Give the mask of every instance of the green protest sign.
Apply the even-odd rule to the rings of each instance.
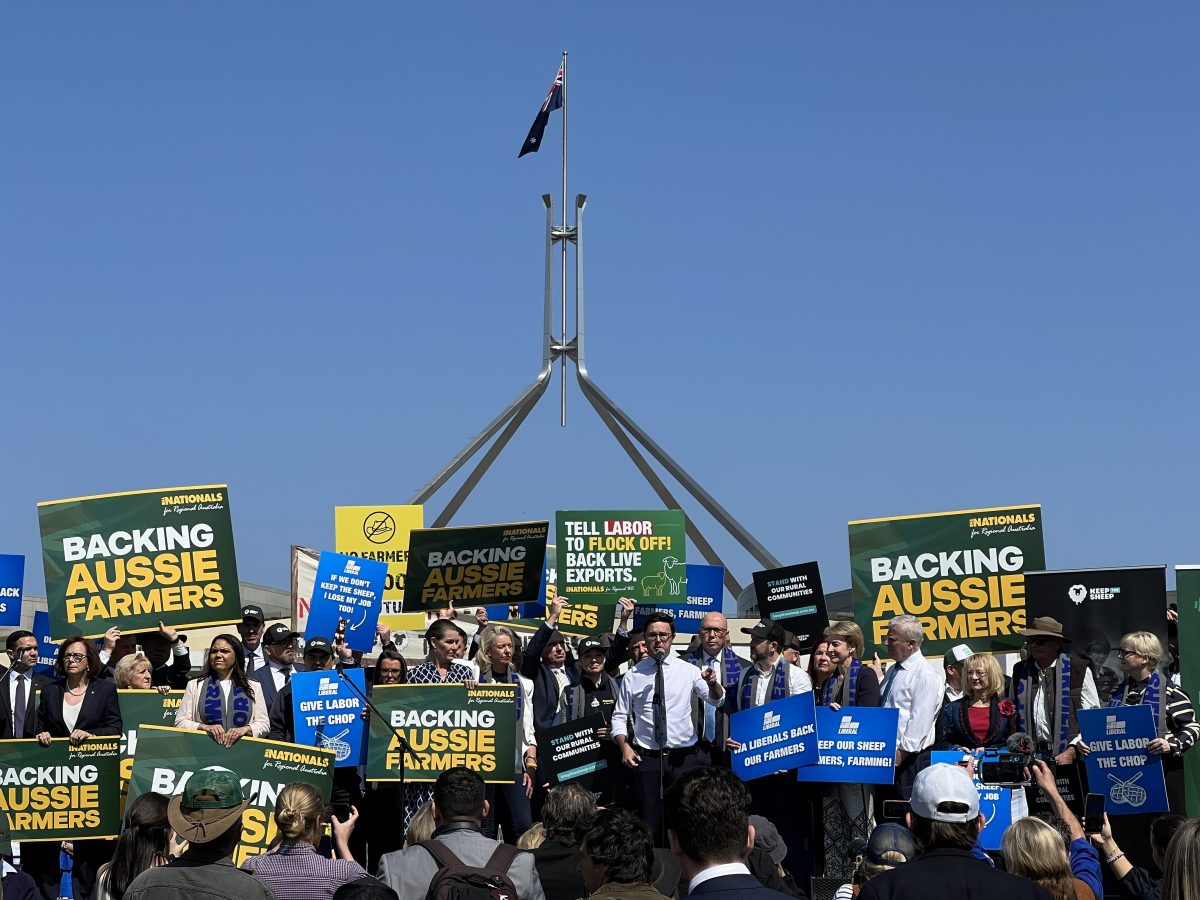
[[[44,747],[35,739],[0,740],[0,840],[51,841],[115,837],[120,833],[119,742],[116,737],[97,737],[72,747],[68,738],[52,739],[50,746]]]
[[[966,642],[977,652],[1004,652],[1019,649],[1024,639],[1015,632],[1026,624],[1024,571],[1044,568],[1042,516],[1039,504],[854,521],[848,524],[855,620],[863,630],[866,644],[865,656],[886,655],[886,634],[889,621],[899,614],[913,614],[921,620],[926,635],[921,651],[928,657],[939,656],[955,644]]]
[[[616,604],[622,596],[657,605],[686,604],[686,520],[681,510],[655,510],[651,511],[557,511],[556,516],[556,545],[559,549],[558,593],[572,599],[598,604]]]
[[[50,627],[56,640],[75,634],[97,638],[115,624],[128,633],[157,629],[160,621],[177,629],[240,621],[240,599],[227,488],[224,484],[119,493],[39,503],[39,515]]]
[[[234,856],[234,865],[240,865],[248,857],[264,853],[275,839],[278,830],[273,817],[277,795],[287,784],[307,783],[317,788],[328,803],[332,786],[334,755],[331,751],[257,738],[242,738],[228,749],[216,743],[204,732],[143,724],[138,729],[134,762],[129,783],[129,801],[150,790],[171,797],[181,792],[192,774],[201,769],[219,769],[239,775],[243,791],[252,801],[242,817],[243,835]]]
[[[1176,569],[1176,604],[1178,612],[1178,639],[1181,650],[1180,661],[1182,687],[1192,697],[1194,708],[1200,693],[1200,657],[1194,649],[1200,647],[1200,565],[1178,565]],[[1192,818],[1200,817],[1200,766],[1194,758],[1185,755],[1185,782],[1187,815]]]
[[[444,609],[452,603],[460,605],[516,604],[540,600],[540,585],[549,525],[547,521],[510,524],[413,530],[409,537],[408,567],[404,581],[403,607],[407,612]]]
[[[488,783],[511,783],[515,777],[516,749],[516,684],[485,683],[469,689],[460,684],[402,685],[376,685],[372,701],[392,727],[371,716],[366,775],[369,781],[400,781],[401,753],[393,728],[407,741],[414,753],[403,754],[405,781],[433,782],[441,772],[456,766],[465,766],[479,772]]]
[[[174,726],[177,711],[185,691],[172,691],[164,695],[156,690],[121,689],[117,692],[123,725],[121,748],[120,777],[123,792],[130,777],[137,746],[137,728],[142,725]]]

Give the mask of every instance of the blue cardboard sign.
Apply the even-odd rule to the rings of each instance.
[[[38,654],[38,661],[34,668],[35,674],[52,675],[56,659],[58,646],[51,636],[48,612],[44,610],[37,610],[34,615],[32,630],[39,643]]]
[[[1090,710],[1080,710],[1077,716],[1082,736],[1092,751],[1085,757],[1089,791],[1107,794],[1106,811],[1109,816],[1169,811],[1161,758],[1146,752],[1146,745],[1158,736],[1151,707],[1147,705],[1133,705]]]
[[[291,677],[295,743],[332,750],[335,755],[335,767],[365,765],[366,724],[362,717],[362,698],[345,682],[350,681],[365,694],[365,677],[363,669],[355,667],[338,671],[328,670],[295,673]]]
[[[978,779],[978,763],[983,754],[983,749],[968,751],[974,756],[977,768],[974,782],[980,796],[980,812],[984,817],[984,826],[979,839],[981,848],[990,851],[1000,851],[1003,833],[1013,822],[1014,789],[995,786],[983,785]],[[947,763],[956,765],[965,758],[966,752],[959,750],[932,751],[930,755],[930,763]],[[1023,789],[1018,789],[1023,799]]]
[[[677,633],[699,634],[700,623],[705,614],[722,611],[724,567],[720,566],[685,564],[686,574],[686,603],[679,605],[639,605],[635,608],[634,625],[636,629],[644,628],[646,616],[654,612],[664,612],[673,616]]]
[[[22,592],[25,559],[23,555],[0,554],[0,626],[19,627],[21,620]]]
[[[376,627],[381,610],[382,596],[388,572],[388,563],[324,551],[319,558],[309,613],[305,627],[305,639],[320,635],[332,641],[340,626],[344,626],[346,645],[353,650],[370,651],[375,643]]]
[[[818,763],[797,769],[797,780],[807,782],[839,782],[869,784],[893,784],[899,710],[894,708],[846,707],[836,710],[823,706],[816,709]]]
[[[742,744],[742,748],[731,753],[731,765],[734,772],[741,780],[746,781],[798,767],[811,765],[818,760],[817,739],[813,693],[808,691],[733,714],[729,719],[731,737]]]

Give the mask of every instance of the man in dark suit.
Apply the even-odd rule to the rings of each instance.
[[[11,633],[6,640],[6,650],[10,665],[0,678],[0,739],[31,738],[36,734],[36,708],[34,701],[35,693],[50,679],[34,673],[33,668],[37,661],[39,644],[37,638],[29,631],[19,630]]]
[[[304,670],[304,666],[295,664],[295,644],[298,634],[282,623],[274,623],[264,633],[261,640],[266,664],[259,667],[249,676],[259,687],[266,709],[271,709],[278,694],[289,682],[292,674]]]
[[[1050,893],[1032,881],[995,869],[976,858],[972,851],[983,825],[978,792],[966,770],[958,766],[940,763],[924,768],[914,780],[907,823],[923,853],[916,860],[875,876],[861,887],[859,900],[923,900],[951,887],[955,900],[1050,900]]]
[[[699,635],[699,646],[684,658],[702,669],[711,668],[716,672],[728,696],[736,693],[741,677],[752,668],[751,662],[735,654],[729,641],[728,622],[721,612],[711,612],[702,617]],[[730,766],[730,757],[726,742],[730,735],[727,708],[716,707],[693,698],[692,712],[698,738],[698,746],[701,751],[707,751],[713,765]]]
[[[744,861],[754,844],[754,831],[749,822],[749,795],[744,785],[727,769],[705,766],[690,770],[679,777],[667,791],[664,806],[669,847],[688,884],[687,896],[704,896],[719,900],[787,900],[789,895],[765,887],[750,872]]]

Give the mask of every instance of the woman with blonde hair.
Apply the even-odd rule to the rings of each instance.
[[[410,847],[432,838],[436,827],[432,812],[432,800],[421,806],[411,819],[405,838],[405,846]]]
[[[1002,695],[1005,683],[997,660],[990,654],[974,654],[964,661],[962,671],[963,697],[945,705],[939,717],[936,732],[935,750],[990,748],[1003,747],[1010,736],[1019,730],[1016,704]]]
[[[124,655],[117,663],[114,670],[114,680],[118,690],[150,690],[155,689],[152,683],[153,667],[149,659],[140,651]],[[163,685],[156,688],[160,694],[167,694],[170,690],[169,685]]]
[[[864,638],[860,627],[854,622],[838,621],[830,624],[823,632],[822,639],[827,644],[827,652],[837,668],[836,676],[828,681],[818,702],[836,709],[845,706],[877,707],[881,704],[879,679],[875,671],[869,666],[863,665],[861,659],[864,648]]]
[[[1179,827],[1167,847],[1163,862],[1162,900],[1200,900],[1200,820],[1189,820]]]
[[[297,783],[288,785],[278,794],[274,815],[280,838],[278,846],[265,854],[249,857],[241,866],[273,891],[278,900],[307,900],[318,896],[332,900],[333,894],[342,884],[367,876],[366,872],[352,857],[348,847],[348,840],[358,816],[354,808],[344,822],[327,813],[322,796],[313,785]],[[333,834],[334,859],[328,859],[317,852],[324,835],[324,823],[330,821]]]
[[[1030,879],[1048,891],[1055,900],[1099,900],[1089,886],[1073,874],[1065,842],[1055,828],[1038,818],[1026,817],[1015,822],[1006,830],[1002,838],[1002,852],[1008,872]]]

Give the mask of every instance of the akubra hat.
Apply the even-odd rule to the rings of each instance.
[[[1019,629],[1018,633],[1026,637],[1046,637],[1055,638],[1066,642],[1071,640],[1064,635],[1062,623],[1051,617],[1038,617],[1033,620],[1032,627]]]
[[[199,844],[211,842],[219,837],[240,821],[243,812],[251,802],[243,793],[238,776],[227,770],[200,770],[190,777],[181,793],[171,798],[167,811],[169,823],[179,836],[190,843]]]

